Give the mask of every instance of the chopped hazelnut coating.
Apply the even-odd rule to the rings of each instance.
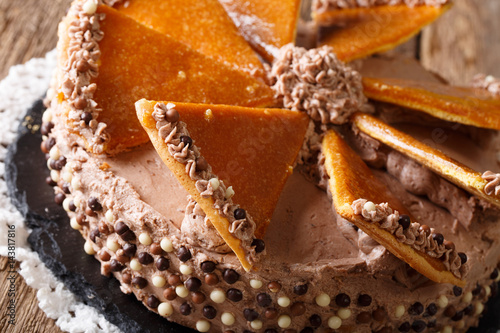
[[[218,0],[206,0],[202,1],[196,0],[134,0],[119,5],[115,9],[150,28],[186,44],[192,48],[227,65],[249,73],[254,73],[256,77],[264,78],[264,69],[256,54],[242,36]]]
[[[429,6],[422,6],[411,8],[404,5],[392,6],[387,5],[370,8],[353,8],[316,13],[313,18],[321,24],[334,24],[340,26],[324,33],[319,44],[331,46],[340,60],[347,62],[366,57],[374,53],[387,51],[405,42],[415,35],[426,25],[431,23],[448,10],[450,6],[437,7]]]
[[[283,46],[295,41],[297,23],[299,15],[301,0],[254,0],[250,1],[244,0],[219,0],[235,23],[243,36],[262,57],[269,61],[272,61],[278,50]]]
[[[364,92],[367,97],[374,100],[390,103],[420,111],[440,119],[472,126],[500,130],[500,98],[490,92],[479,89],[450,86],[445,84],[398,79],[384,78],[373,78],[363,77]]]
[[[493,193],[489,196],[484,190],[489,181],[483,178],[481,173],[474,170],[451,158],[440,151],[425,144],[404,133],[399,131],[374,117],[366,114],[356,113],[352,118],[353,123],[363,132],[411,158],[440,175],[444,178],[474,195],[500,208],[500,196]]]
[[[119,148],[128,148],[147,142],[148,138],[137,120],[134,110],[134,103],[141,98],[158,99],[166,99],[186,102],[217,103],[234,105],[261,106],[273,104],[273,91],[260,80],[212,59],[165,35],[150,29],[110,7],[100,5],[97,12],[106,14],[106,19],[101,22],[101,29],[105,36],[99,44],[101,53],[99,71],[99,76],[92,81],[98,85],[94,96],[98,106],[103,110],[99,113],[98,120],[107,124],[106,130],[110,138],[107,144],[107,152]]]
[[[328,131],[323,140],[323,153],[325,157],[325,165],[326,171],[329,176],[329,188],[331,192],[334,206],[338,214],[347,220],[353,223],[396,256],[430,279],[437,282],[451,283],[462,287],[466,282],[459,279],[446,269],[442,261],[437,258],[433,258],[425,253],[417,251],[410,246],[398,241],[395,236],[388,231],[383,229],[376,223],[372,223],[356,213],[350,205],[361,197],[379,204],[380,202],[389,203],[392,208],[403,214],[408,214],[407,210],[397,198],[377,179],[366,165],[335,131]]]

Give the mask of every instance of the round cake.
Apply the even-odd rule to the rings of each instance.
[[[55,188],[55,201],[67,210],[70,224],[86,239],[84,251],[101,262],[101,274],[115,276],[123,293],[134,293],[152,312],[202,332],[462,332],[477,324],[488,299],[498,292],[500,252],[500,174],[495,173],[499,163],[500,82],[491,76],[478,76],[471,87],[452,87],[422,68],[417,61],[401,57],[370,56],[400,44],[448,9],[448,1],[301,1],[185,0],[76,0],[59,26],[58,66],[48,93],[41,131],[50,175],[46,181]],[[389,28],[369,39],[363,29],[384,16]]]

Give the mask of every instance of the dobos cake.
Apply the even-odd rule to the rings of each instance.
[[[363,1],[235,0],[76,0],[59,26],[58,66],[48,93],[41,131],[50,175],[46,181],[55,188],[55,201],[68,212],[69,222],[86,240],[83,250],[101,262],[101,272],[119,279],[123,293],[132,293],[150,309],[163,317],[202,332],[443,332],[462,332],[477,324],[488,299],[498,291],[500,252],[500,174],[496,173],[500,146],[500,82],[491,76],[478,76],[471,87],[451,87],[412,59],[372,55],[398,46],[452,7],[446,0]],[[373,22],[383,22],[385,28],[369,34]]]

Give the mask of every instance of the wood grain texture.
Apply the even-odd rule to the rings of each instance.
[[[0,80],[7,75],[9,66],[25,62],[33,57],[41,57],[47,52],[55,47],[57,40],[57,24],[65,13],[70,4],[70,0],[0,0]]]
[[[34,57],[42,57],[57,45],[57,25],[69,6],[71,0],[0,0],[0,80],[4,78],[8,73],[9,68],[13,65],[24,63]],[[7,308],[9,299],[8,294],[9,284],[7,280],[9,276],[6,269],[8,261],[6,257],[0,257],[0,332],[25,333],[51,332],[56,333],[62,332],[55,324],[54,320],[47,317],[39,307],[35,289],[29,288],[21,276],[17,275],[16,284],[16,325],[8,324]]]
[[[0,257],[0,295],[1,299],[0,304],[0,332],[25,333],[51,332],[55,333],[62,332],[55,324],[54,320],[47,317],[43,311],[38,306],[38,302],[36,296],[37,291],[27,286],[22,277],[18,274],[15,280],[16,320],[16,324],[12,325],[8,323],[9,319],[7,305],[9,299],[8,294],[10,283],[6,280],[9,276],[8,272],[9,270],[8,259],[4,257]]]
[[[500,0],[455,0],[453,8],[445,14],[437,22],[423,30],[420,48],[421,52],[420,57],[425,67],[439,73],[452,84],[463,85],[468,85],[473,76],[479,72],[500,77],[500,67],[498,63],[500,59],[500,21],[498,17],[500,13]]]
[[[431,27],[425,29],[420,40],[420,57],[427,68],[440,73],[453,83],[466,83],[477,71],[500,76],[500,68],[497,64],[500,57],[500,20],[496,20],[500,13],[500,0],[455,0],[455,7]],[[55,47],[57,39],[56,34],[57,24],[68,8],[70,0],[0,0],[0,80],[7,75],[9,67],[15,64],[23,63],[33,57],[40,57]],[[17,325],[8,327],[6,315],[8,298],[5,267],[7,258],[0,258],[0,332],[62,332],[54,325],[54,320],[50,319],[39,309],[35,291],[28,287],[20,275],[16,283],[17,295]],[[419,39],[414,39],[398,50],[409,55],[413,54]]]

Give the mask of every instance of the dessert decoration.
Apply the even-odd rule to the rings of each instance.
[[[254,238],[263,236],[286,180],[292,173],[295,160],[302,146],[302,142],[308,125],[308,119],[304,114],[276,109],[256,109],[230,106],[153,102],[142,100],[136,103],[137,115],[162,159],[204,211],[221,236],[237,255],[246,270],[250,269],[254,259],[249,253],[253,250]],[[260,152],[257,158],[256,151]]]
[[[68,118],[68,125],[82,134],[87,142],[88,149],[98,153],[106,152],[111,153],[147,142],[148,138],[137,121],[133,107],[133,103],[141,98],[178,100],[188,102],[192,101],[231,104],[250,106],[262,106],[272,104],[272,92],[264,82],[207,57],[179,42],[165,35],[145,27],[114,9],[101,4],[91,16],[75,8],[76,13],[68,16],[65,23],[60,27],[62,38],[60,47],[62,60],[68,58],[67,67],[74,69],[68,74],[78,73],[74,81],[69,76],[64,85],[64,98],[69,100],[71,107]],[[86,50],[91,47],[96,56],[88,64],[80,68],[79,54],[86,55]],[[76,40],[82,33],[88,46]],[[98,22],[104,13],[106,19]],[[68,49],[70,56],[64,55]],[[89,25],[81,22],[94,22]],[[92,39],[95,34],[99,39]]]
[[[488,91],[470,88],[449,86],[444,84],[427,82],[386,78],[372,78],[364,77],[363,82],[364,92],[367,97],[379,101],[386,102],[424,112],[438,118],[448,121],[485,128],[496,129],[500,129],[500,99]]]
[[[401,132],[372,116],[365,114],[357,113],[352,118],[353,123],[363,132],[411,158],[458,186],[484,200],[500,208],[500,196],[486,194],[484,190],[488,182],[483,178],[481,173],[473,170],[449,157],[440,151],[429,146],[417,140],[406,134]]]
[[[376,241],[381,244],[392,253],[431,280],[442,283],[450,283],[460,286],[466,286],[463,277],[465,270],[459,255],[454,248],[445,248],[443,236],[426,226],[422,226],[416,222],[412,222],[401,202],[376,178],[360,157],[356,155],[335,131],[328,131],[323,140],[323,153],[325,157],[325,162],[324,166],[329,177],[329,189],[331,193],[334,206],[339,215],[353,223]]]
[[[238,30],[218,0],[206,0],[202,1],[192,0],[184,0],[180,2],[176,0],[134,0],[115,6],[117,10],[149,28],[170,36],[174,39],[186,44],[193,49],[235,68],[263,79],[265,74],[262,64],[255,53],[238,31]]]
[[[260,55],[268,61],[272,61],[281,47],[295,41],[297,22],[299,18],[301,0],[255,0],[251,1],[241,0],[219,0],[226,10],[239,30],[241,34]]]
[[[450,6],[437,7],[427,6],[420,6],[412,8],[404,5],[392,6],[387,5],[370,8],[351,8],[339,10],[334,10],[316,14],[314,18],[320,24],[329,26],[334,25],[335,27],[322,32],[320,44],[332,46],[339,60],[346,62],[366,57],[375,53],[387,51],[405,42],[415,35],[425,26],[431,23],[448,10]]]
[[[488,195],[493,195],[498,197],[500,194],[500,173],[494,173],[490,171],[487,171],[483,173],[481,177],[488,182],[484,187],[484,192]]]
[[[495,95],[500,97],[500,79],[494,77],[490,75],[478,74],[473,79],[472,87],[476,88],[483,89]]]
[[[306,332],[335,330],[358,332],[461,331],[476,324],[487,300],[498,291],[500,247],[498,199],[499,175],[494,172],[476,173],[361,111],[371,112],[357,68],[358,63],[365,77],[399,77],[398,83],[377,87],[372,99],[390,96],[389,104],[380,104],[380,119],[421,119],[423,114],[398,106],[416,94],[411,80],[442,82],[414,61],[379,57],[345,66],[327,45],[309,50],[283,44],[293,42],[299,1],[222,1],[240,30],[231,25],[215,1],[76,0],[60,27],[58,72],[47,94],[50,106],[43,117],[41,150],[46,154],[50,175],[46,182],[55,188],[55,201],[68,212],[71,226],[85,237],[84,251],[100,260],[102,274],[112,274],[120,281],[122,292],[132,293],[151,310],[168,319],[204,332]],[[448,1],[338,1],[321,1],[339,17],[353,12],[406,13],[412,5],[414,13],[441,13]],[[459,131],[467,145],[485,150],[480,166],[495,172],[498,131],[462,126]],[[434,95],[425,87],[417,106],[469,101],[465,95],[449,97],[448,89]],[[480,112],[493,119],[496,80],[479,76],[474,84],[491,92]],[[273,63],[264,77],[255,56],[236,31],[243,35]],[[400,26],[385,40],[375,38],[374,46],[393,45],[404,37]],[[471,156],[444,144],[460,162]],[[211,41],[190,32],[208,28]],[[431,123],[451,127],[449,123],[435,117]],[[446,110],[449,122],[455,110]],[[364,81],[368,95],[374,90]],[[422,129],[410,123],[409,131]],[[270,105],[287,109],[262,109]],[[446,178],[468,189],[467,193]],[[398,93],[401,81],[407,85]]]
[[[291,45],[287,45],[281,49],[269,73],[269,79],[275,92],[275,98],[282,102],[285,107],[291,110],[306,112],[313,120],[322,124],[342,124],[346,122],[351,114],[366,107],[367,100],[362,91],[361,78],[358,72],[346,66],[338,60],[331,47],[323,47],[309,50]]]

